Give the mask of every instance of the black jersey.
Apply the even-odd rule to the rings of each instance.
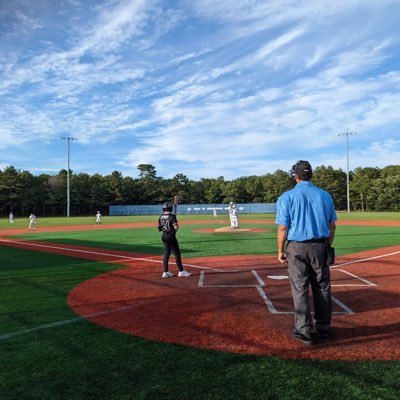
[[[169,235],[174,235],[175,231],[174,224],[177,224],[178,222],[175,214],[174,214],[168,213],[170,214],[164,214],[159,217],[158,229],[164,233],[162,234]]]

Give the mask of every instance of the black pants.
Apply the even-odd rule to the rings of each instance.
[[[176,263],[179,271],[182,271],[183,269],[180,250],[178,242],[175,235],[163,235],[162,238],[163,243],[164,247],[163,254],[163,264],[164,272],[168,272],[168,267],[169,259],[171,254],[171,250],[174,254]]]
[[[301,333],[305,334],[313,331],[313,320],[311,314],[309,302],[309,288],[311,285],[314,307],[314,319],[317,329],[325,330],[329,328],[331,323],[332,305],[330,279],[330,270],[327,264],[326,247],[324,243],[308,243],[290,242],[287,247],[286,251],[288,258],[288,267],[291,287],[294,305],[295,319],[295,328]]]

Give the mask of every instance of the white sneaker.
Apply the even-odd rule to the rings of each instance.
[[[178,274],[178,277],[188,277],[192,275],[190,272],[183,270],[184,271],[180,271]]]
[[[171,272],[163,272],[162,277],[163,278],[170,278],[174,276]]]

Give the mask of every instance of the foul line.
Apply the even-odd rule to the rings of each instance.
[[[92,251],[80,249],[76,249],[65,247],[47,245],[28,242],[4,239],[0,239],[0,242],[20,244],[20,245],[27,246],[35,247],[52,249],[65,251],[79,253],[97,255],[101,255],[115,258],[120,259],[138,261],[143,261],[153,263],[160,263],[164,262],[161,260],[157,260],[144,258],[119,255],[111,253]],[[194,268],[211,270],[219,272],[223,272],[224,270],[212,268],[211,267],[199,266],[191,264],[186,264],[185,262],[184,266],[188,266]],[[102,260],[103,263],[107,261]]]
[[[330,267],[331,269],[339,267],[344,267],[342,266],[350,265],[355,263],[359,263],[371,260],[387,257],[393,255],[400,254],[400,250],[396,252],[390,253],[382,255],[372,257],[356,260],[354,260],[340,264]]]
[[[78,317],[54,322],[45,324],[19,331],[12,332],[7,334],[0,335],[0,340],[2,340],[21,335],[41,330],[49,328],[62,326],[68,324],[85,320],[89,318],[110,314],[130,309],[135,307],[137,305],[129,305],[131,306],[126,306],[111,310],[103,311],[85,315]]]

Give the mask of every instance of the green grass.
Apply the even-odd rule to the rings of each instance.
[[[64,400],[99,399],[112,400],[135,399],[211,399],[280,399],[361,399],[397,399],[400,388],[400,362],[361,361],[355,362],[296,360],[240,355],[155,342],[112,331],[79,319],[66,303],[69,291],[79,283],[94,276],[122,266],[4,247],[0,247],[0,335],[19,332],[23,333],[0,340],[0,398],[6,400],[19,399]],[[200,219],[198,225],[182,225],[179,235],[184,260],[199,256],[233,254],[276,254],[276,226],[266,225],[272,232],[233,235],[194,233],[193,229],[216,227]],[[35,232],[34,239],[156,254],[162,254],[160,235],[155,228],[108,230],[105,225],[100,229],[88,232]],[[372,227],[338,226],[335,245],[339,255],[400,243],[400,227]],[[174,304],[167,304],[168,310],[173,313]],[[261,227],[258,223],[245,226]],[[45,329],[32,330],[40,325]],[[154,217],[147,217],[147,221],[154,221]],[[45,326],[57,322],[57,326]],[[22,236],[33,238],[31,234]]]
[[[181,225],[178,236],[183,258],[225,255],[252,254],[263,254],[276,255],[276,225],[272,224],[261,225],[248,223],[240,225],[244,228],[265,228],[271,230],[270,232],[236,233],[204,233],[194,232],[198,229],[214,229],[221,226],[217,224],[207,224],[200,221],[198,225]],[[36,231],[34,235],[35,240],[40,240],[84,246],[151,254],[162,254],[162,247],[159,233],[155,227],[116,229],[106,230],[106,226],[92,231],[50,232],[44,232]],[[334,245],[338,255],[385,247],[400,244],[400,227],[380,226],[337,226]],[[26,239],[32,238],[32,233],[17,236]]]
[[[338,212],[337,215],[339,220],[364,220],[368,221],[379,220],[387,220],[400,221],[400,212],[349,212],[351,213],[343,212]]]
[[[95,224],[95,216],[73,217],[42,217],[38,216],[38,227],[57,226],[73,226],[80,225]],[[400,220],[400,212],[353,212],[349,213],[345,212],[339,212],[338,215],[339,220]],[[102,221],[102,225],[112,224],[142,222],[149,222],[157,220],[157,216],[153,215],[151,216],[103,216]],[[28,217],[16,217],[14,225],[9,223],[8,217],[0,218],[0,229],[27,228],[29,224]],[[200,221],[213,220],[213,215],[178,215],[180,221]],[[275,220],[275,214],[241,214],[239,219],[248,220],[268,219]],[[228,214],[219,214],[217,220],[224,220],[229,221]]]

